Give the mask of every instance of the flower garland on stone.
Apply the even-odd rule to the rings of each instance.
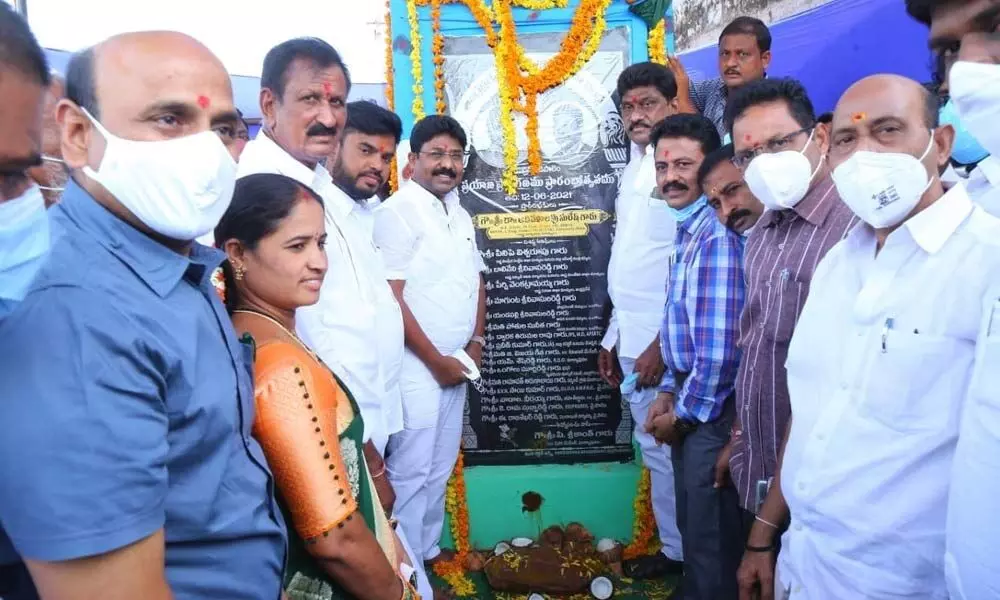
[[[425,114],[423,99],[423,75],[421,55],[421,37],[416,3],[412,0],[407,0],[407,7],[410,30],[410,48],[411,69],[414,82],[413,87],[414,100],[411,106],[415,121],[419,121],[424,118]]]
[[[415,80],[423,73],[418,69],[419,55],[419,35],[416,24],[416,5],[431,5],[433,14],[434,6],[444,3],[460,3],[466,6],[483,29],[487,43],[494,51],[496,62],[500,104],[500,121],[503,134],[505,167],[502,179],[503,187],[509,195],[516,194],[518,187],[517,169],[518,155],[515,129],[513,120],[514,112],[519,112],[527,116],[528,160],[530,171],[537,175],[542,165],[540,142],[538,136],[537,96],[569,80],[581,70],[599,48],[606,26],[604,15],[612,0],[581,0],[558,52],[541,67],[531,61],[518,41],[512,11],[516,7],[538,10],[569,7],[569,0],[493,0],[492,8],[483,0],[407,0],[411,23],[413,73]],[[443,56],[439,59],[444,42],[435,47],[435,65],[443,64]],[[494,23],[499,24],[499,32],[495,28]],[[417,105],[415,100],[414,109],[415,117]]]
[[[633,502],[634,514],[633,522],[632,541],[623,549],[623,558],[630,559],[659,551],[660,542],[656,534],[657,529],[652,508],[651,485],[651,475],[648,468],[643,467],[638,484],[635,498]]]
[[[385,28],[384,33],[385,57],[385,76],[386,82],[385,95],[387,102],[388,110],[393,111],[395,107],[394,102],[394,87],[393,41],[391,15],[391,0],[386,0],[384,19]],[[398,187],[397,159],[395,154],[390,165],[389,182],[390,193],[395,193]]]
[[[430,0],[433,36],[432,41],[432,50],[434,69],[435,107],[437,114],[443,114],[447,111],[445,90],[444,67],[444,39],[441,30],[441,0]]]
[[[452,560],[437,562],[433,568],[435,573],[449,584],[452,590],[457,596],[464,597],[472,596],[476,591],[475,586],[466,574],[466,565],[471,548],[467,494],[464,477],[464,454],[460,452],[446,490],[445,507],[450,519],[451,534],[455,544],[455,555]]]
[[[650,28],[647,41],[649,58],[651,62],[662,65],[667,65],[666,40],[666,19],[659,21],[654,27]]]

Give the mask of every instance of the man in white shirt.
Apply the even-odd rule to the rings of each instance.
[[[371,239],[371,214],[366,202],[358,202],[335,184],[322,162],[331,154],[343,135],[347,116],[346,98],[350,87],[349,74],[336,50],[320,39],[302,38],[287,41],[273,48],[265,58],[261,83],[261,109],[264,119],[262,132],[244,147],[238,169],[239,176],[263,172],[284,174],[310,187],[324,199],[328,238],[326,249],[330,268],[318,304],[298,311],[298,334],[344,381],[357,400],[365,424],[366,458],[373,476],[384,473],[383,455],[389,435],[402,428],[401,407],[398,389],[398,372],[402,346],[402,317],[387,284]],[[384,502],[391,501],[391,492],[384,477],[374,477]],[[358,181],[367,185],[371,177],[368,171]],[[385,137],[395,140],[399,134],[394,131]]]
[[[457,121],[445,115],[430,115],[416,124],[411,132],[409,161],[413,168],[412,178],[375,211],[374,240],[382,253],[391,286],[402,309],[406,344],[400,381],[403,403],[403,430],[390,438],[387,460],[388,473],[397,496],[396,513],[402,527],[420,557],[429,563],[445,558],[439,546],[444,521],[446,484],[459,455],[467,384],[466,373],[472,371],[460,358],[479,367],[485,342],[485,286],[481,273],[486,269],[478,250],[471,216],[461,207],[455,189],[462,180],[467,136]]]
[[[998,396],[996,354],[992,368],[987,368],[989,340],[982,324],[995,300],[1000,276],[1000,222],[974,205],[963,186],[953,186],[946,194],[938,176],[948,162],[954,133],[950,125],[939,126],[936,100],[916,82],[894,75],[878,75],[858,81],[840,98],[834,117],[829,158],[840,197],[863,221],[820,262],[790,346],[787,369],[793,417],[777,482],[791,512],[791,526],[782,539],[776,597],[813,599],[947,599],[945,549],[949,486],[962,412],[989,396],[995,411]],[[992,512],[981,505],[974,518],[980,522]],[[984,398],[975,397],[976,381]]]
[[[954,600],[974,600],[1000,597],[1000,556],[995,549],[995,541],[1000,533],[1000,519],[996,519],[994,506],[1000,491],[997,476],[1000,452],[997,433],[1000,428],[998,392],[1000,383],[1000,293],[986,299],[988,313],[982,325],[981,365],[972,378],[970,396],[961,425],[952,475],[951,493],[948,504],[946,571],[950,596]],[[967,183],[969,194],[977,196],[981,204],[995,215],[1000,215],[1000,108],[1000,39],[996,36],[997,6],[995,0],[907,0],[907,10],[914,18],[931,27],[929,45],[943,60],[949,93],[963,124],[991,155],[973,170]]]
[[[653,509],[663,547],[661,553],[625,562],[625,569],[630,577],[653,578],[681,571],[682,552],[680,534],[677,530],[673,472],[669,446],[659,444],[642,428],[664,373],[658,335],[662,319],[670,258],[673,252],[676,224],[668,212],[657,206],[663,202],[653,198],[656,181],[650,137],[653,127],[665,118],[677,113],[677,85],[670,69],[648,61],[630,66],[619,75],[617,90],[621,100],[621,116],[632,147],[632,158],[623,174],[615,207],[617,222],[608,271],[608,289],[612,307],[611,318],[598,355],[599,375],[612,387],[622,386],[623,401],[628,403],[634,425],[634,435],[642,454],[643,462],[650,471]]]

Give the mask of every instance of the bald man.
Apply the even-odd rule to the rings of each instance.
[[[948,163],[954,132],[950,125],[938,126],[936,101],[916,82],[894,75],[876,75],[854,84],[839,101],[831,124],[830,167],[841,198],[862,222],[820,262],[790,345],[786,369],[793,417],[777,482],[791,512],[791,524],[779,554],[777,596],[810,599],[947,599],[945,576],[945,517],[961,412],[979,404],[1000,407],[1000,364],[995,325],[992,340],[985,325],[1000,292],[1000,222],[973,204],[962,185],[945,192],[939,177]],[[967,519],[991,519],[993,511],[984,505]]]
[[[62,154],[73,175],[60,203],[50,210],[54,240],[49,257],[18,307],[0,326],[0,384],[5,401],[0,403],[0,518],[17,553],[24,559],[43,600],[207,599],[279,600],[285,553],[284,526],[274,499],[272,481],[261,450],[251,437],[254,407],[250,349],[239,342],[209,279],[223,256],[190,241],[214,227],[231,200],[237,168],[223,141],[234,133],[238,119],[228,76],[220,61],[195,39],[169,31],[119,35],[73,57],[67,71],[67,97],[57,104]]]
[[[42,127],[41,164],[29,169],[28,175],[38,185],[41,190],[47,206],[51,206],[57,202],[65,188],[69,175],[68,171],[62,158],[59,124],[56,120],[56,107],[58,103],[65,95],[65,82],[63,78],[54,72],[46,94]]]

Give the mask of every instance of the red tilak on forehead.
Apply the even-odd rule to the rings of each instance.
[[[328,82],[324,82],[323,85],[324,93],[328,95],[332,95],[332,84]]]
[[[634,95],[629,95],[631,96],[626,96],[625,101],[633,104],[638,102],[638,97]]]
[[[210,100],[207,96],[203,95],[199,95],[197,98],[197,102],[200,107],[204,109],[208,108],[210,104]]]
[[[866,119],[866,113],[862,112],[857,112],[859,113],[855,113],[852,117],[852,120],[856,123],[860,122]]]
[[[663,150],[660,154],[660,158],[664,159],[665,160],[669,159],[670,154],[668,150]]]

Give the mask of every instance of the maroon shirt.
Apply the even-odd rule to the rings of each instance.
[[[844,237],[857,221],[850,209],[841,201],[831,178],[827,175],[792,209],[765,212],[747,239],[745,253],[746,302],[740,325],[740,344],[742,355],[736,386],[737,420],[735,425],[730,469],[744,509],[755,511],[757,481],[771,478],[777,470],[777,456],[790,415],[789,395],[785,367],[789,342],[808,293],[811,279],[817,265],[830,249]]]

